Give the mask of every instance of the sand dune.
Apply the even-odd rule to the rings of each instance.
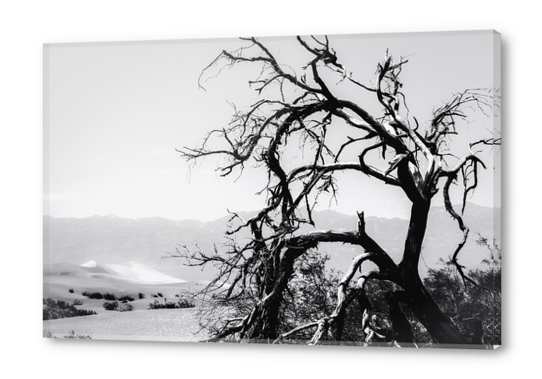
[[[124,280],[145,284],[165,284],[184,283],[187,281],[160,272],[141,263],[133,261],[121,264],[100,264],[93,260],[92,260],[80,266],[94,278],[106,277]]]

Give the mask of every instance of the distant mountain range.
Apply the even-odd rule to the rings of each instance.
[[[228,228],[228,221],[231,217],[227,216],[208,222],[193,220],[174,221],[158,217],[135,219],[127,219],[109,215],[84,218],[56,218],[44,215],[44,265],[62,262],[67,262],[79,265],[92,260],[108,264],[136,261],[141,262],[169,275],[189,281],[211,279],[213,271],[203,271],[198,267],[186,267],[180,259],[166,259],[180,246],[185,245],[193,249],[197,248],[210,253],[215,245],[219,246],[225,242],[224,235]],[[461,233],[455,222],[445,211],[443,207],[435,207],[431,210],[420,263],[420,270],[423,276],[429,268],[437,268],[439,259],[450,257],[461,238]],[[463,217],[471,230],[470,237],[462,252],[460,261],[468,268],[479,268],[482,260],[487,257],[487,252],[475,243],[479,233],[490,240],[495,239],[500,246],[500,209],[496,209],[469,204]],[[366,232],[383,247],[395,261],[399,262],[408,225],[408,220],[366,217]],[[318,230],[355,230],[357,226],[357,216],[328,211],[315,212],[313,217]],[[326,243],[320,245],[320,251],[330,256],[329,267],[345,272],[352,258],[360,253],[360,248],[351,245]],[[239,214],[246,219],[250,218],[255,212]],[[309,225],[301,231],[313,229]],[[247,238],[246,233],[238,238]]]

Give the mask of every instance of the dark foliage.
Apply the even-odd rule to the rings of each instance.
[[[191,301],[187,299],[182,299],[177,302],[170,302],[164,301],[164,303],[161,303],[157,300],[154,301],[154,303],[150,303],[148,309],[154,310],[157,309],[175,309],[190,308],[194,308],[195,304]]]
[[[103,303],[103,306],[105,310],[117,310],[119,305],[117,301],[113,301],[111,302],[107,301]]]
[[[115,294],[109,293],[107,292],[103,294],[103,298],[106,300],[113,301],[117,300],[117,298]]]
[[[91,292],[85,291],[81,294],[91,299],[100,299],[98,300],[104,299],[104,297],[101,293],[97,292],[89,293]]]
[[[325,264],[329,260],[329,256],[322,256],[316,251],[310,251],[299,259],[296,263],[296,274],[289,284],[287,294],[282,305],[281,316],[283,321],[280,332],[285,333],[301,325],[307,324],[316,317],[321,317],[332,312],[337,300],[336,289],[340,280],[341,273],[326,269]],[[398,286],[388,281],[369,280],[365,286],[365,290],[362,296],[354,298],[345,313],[340,339],[346,343],[362,344],[368,341],[369,327],[377,333],[370,338],[370,342],[390,342],[394,339],[392,333],[389,304],[387,298],[388,293],[400,290]],[[406,306],[401,308],[411,324],[415,340],[419,342],[430,342],[431,338],[425,329],[416,319]],[[311,328],[297,333],[289,342],[310,341],[314,332]],[[337,339],[337,327],[333,327],[329,334],[322,337],[322,341],[333,341]],[[365,312],[371,316],[366,326],[363,321]],[[352,285],[350,290],[355,289]]]
[[[72,331],[67,335],[62,337],[65,339],[91,339],[91,337],[87,335],[79,335],[74,332],[76,331]]]
[[[83,316],[94,315],[97,313],[90,310],[77,309],[71,304],[67,303],[63,301],[56,301],[50,298],[46,299],[43,299],[43,320],[48,320],[64,318]]]
[[[322,256],[315,249],[307,253],[298,259],[294,276],[288,285],[286,293],[281,309],[281,318],[285,321],[281,326],[281,333],[285,333],[297,326],[308,323],[316,318],[320,318],[332,312],[337,298],[336,293],[336,287],[339,281],[339,276],[337,272],[333,271],[326,271],[325,265],[329,258],[328,256]],[[310,340],[314,331],[309,329],[296,335],[296,339],[305,340]]]
[[[187,299],[182,299],[178,301],[177,304],[179,308],[194,308],[195,306],[194,302],[191,301]]]
[[[482,246],[488,247],[490,257],[482,262],[488,266],[485,270],[470,270],[467,275],[478,283],[478,285],[463,280],[453,265],[448,262],[441,261],[443,268],[429,270],[428,276],[423,283],[443,311],[463,334],[470,336],[470,342],[476,344],[501,345],[501,276],[500,251],[496,244],[489,245],[486,239],[480,238],[477,242]]]
[[[133,311],[133,306],[129,304],[125,303],[121,304],[120,304],[117,310],[121,312]]]
[[[91,339],[91,337],[87,335],[88,336],[83,335],[79,335],[74,332],[76,331],[72,331],[67,335],[63,336],[64,339]],[[46,338],[59,338],[54,336],[53,336],[51,332],[48,332],[44,334],[45,339]]]

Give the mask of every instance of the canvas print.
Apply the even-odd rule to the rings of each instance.
[[[493,349],[501,345],[500,110],[500,35],[493,31],[360,35],[332,35],[198,40],[52,44],[44,45],[44,135],[43,336],[58,339],[118,340],[355,346],[361,347]]]

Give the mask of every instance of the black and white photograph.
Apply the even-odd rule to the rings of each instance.
[[[60,339],[287,345],[325,345],[363,348],[458,349],[495,350],[501,343],[501,35],[494,30],[475,31],[313,35],[115,42],[48,43],[43,46],[44,101],[43,286],[43,338]]]

